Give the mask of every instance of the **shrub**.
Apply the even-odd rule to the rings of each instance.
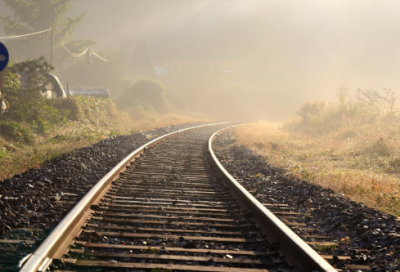
[[[396,101],[396,97],[394,96],[394,92],[389,89],[384,89],[383,93],[375,90],[366,90],[358,89],[358,100],[361,106],[368,110],[370,112],[376,115],[384,114],[393,115]]]
[[[383,138],[379,138],[379,140],[374,143],[373,144],[366,147],[365,146],[364,153],[369,153],[374,155],[383,156],[390,156],[392,152],[390,147],[389,147],[387,143]]]
[[[78,99],[80,99],[80,97],[76,98],[72,97],[73,98],[63,99],[55,99],[51,100],[52,106],[58,110],[63,113],[66,118],[67,119],[73,121],[77,121],[81,120],[84,115],[82,108],[78,103]]]
[[[16,69],[14,65],[10,62],[7,68],[0,73],[0,89],[1,97],[6,104],[8,109],[14,102],[15,102],[18,97],[18,93],[20,89],[20,82],[19,80],[20,76],[16,73]]]
[[[45,84],[47,80],[45,74],[49,72],[54,68],[46,61],[44,57],[37,58],[39,59],[28,60],[14,64],[7,71],[1,78],[4,82],[2,90],[8,109],[3,116],[5,120],[30,123],[36,125],[39,132],[45,132],[46,128],[51,124],[56,124],[66,120],[65,115],[66,113],[59,111],[52,106],[50,101],[42,96],[43,91],[45,91]],[[24,76],[24,81],[20,85],[18,73]]]
[[[156,81],[151,79],[141,79],[137,81],[116,100],[118,107],[124,110],[128,110],[134,115],[144,117],[148,117],[150,116],[154,118],[154,115],[163,114],[170,111],[170,106],[165,96],[165,87]]]
[[[324,111],[327,105],[323,102],[314,101],[316,102],[307,102],[302,105],[300,109],[296,112],[302,119],[303,123],[308,123],[312,120],[319,117]]]
[[[68,110],[60,109],[60,110],[52,106],[52,101],[44,98],[39,98],[29,101],[19,102],[19,104],[13,104],[9,109],[4,115],[5,120],[20,122],[26,122],[32,124],[36,127],[37,131],[41,133],[45,133],[48,129],[54,125],[66,122],[69,112]]]
[[[19,123],[13,122],[1,121],[0,124],[0,135],[7,139],[20,142],[22,141],[28,144],[33,144],[34,140],[32,133],[28,130],[21,127]]]
[[[400,158],[398,157],[394,157],[389,160],[389,165],[391,169],[387,169],[390,170],[387,172],[399,173],[400,171]]]
[[[360,125],[369,124],[379,121],[382,122],[398,122],[398,118],[395,111],[395,105],[396,99],[393,92],[387,89],[382,92],[371,90],[358,90],[357,100],[353,103],[349,98],[348,89],[342,86],[337,92],[337,103],[329,104],[322,102],[305,102],[297,112],[297,114],[301,119],[285,124],[284,128],[288,131],[298,131],[309,134],[317,134],[322,135],[343,128],[353,128]],[[348,137],[345,132],[342,136],[348,138],[355,134],[348,131]]]

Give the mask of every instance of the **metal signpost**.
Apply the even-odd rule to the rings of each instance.
[[[0,42],[0,120],[2,119],[2,115],[5,110],[5,102],[3,101],[1,91],[3,83],[3,79],[1,73],[7,66],[9,61],[9,54],[7,49],[4,44]]]

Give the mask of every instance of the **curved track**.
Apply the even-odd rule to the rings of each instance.
[[[59,271],[132,271],[165,269],[184,271],[336,271],[235,181],[218,162],[212,150],[212,140],[222,125],[210,125],[197,128],[184,130],[161,137],[140,148],[126,158],[111,171],[87,194],[27,261],[21,271],[42,271],[48,268]]]

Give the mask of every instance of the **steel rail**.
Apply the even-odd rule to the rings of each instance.
[[[252,212],[256,221],[270,241],[275,241],[281,245],[281,250],[292,264],[303,269],[303,271],[337,271],[306,243],[271,212],[266,208],[254,197],[234,178],[229,173],[221,164],[215,154],[212,148],[212,142],[218,134],[226,130],[235,128],[245,124],[241,124],[222,129],[216,132],[209,138],[208,147],[210,153],[219,170],[224,177],[233,193],[244,205],[247,210]]]
[[[29,272],[44,271],[52,262],[54,256],[66,253],[67,252],[59,252],[67,245],[69,245],[78,234],[80,230],[81,222],[84,222],[90,215],[90,208],[105,194],[105,189],[111,185],[111,182],[118,178],[119,174],[125,170],[127,165],[144,152],[149,147],[171,136],[193,129],[216,125],[227,124],[227,122],[223,122],[197,126],[179,130],[159,137],[143,145],[128,155],[101,179],[78,203],[57,226],[24,264],[20,271],[23,272]]]

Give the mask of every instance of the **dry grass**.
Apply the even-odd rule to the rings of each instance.
[[[239,144],[246,146],[259,154],[263,155],[270,164],[286,170],[289,175],[309,181],[343,194],[354,200],[363,202],[368,205],[389,213],[400,216],[400,182],[399,178],[400,168],[400,129],[398,125],[380,120],[371,123],[355,126],[346,126],[324,135],[314,135],[284,131],[281,124],[272,124],[265,122],[258,122],[239,127],[236,132],[235,137]]]
[[[134,121],[127,115],[121,114],[119,118],[113,119],[101,118],[101,121],[96,124],[87,120],[79,122],[70,122],[60,127],[53,127],[44,135],[35,135],[35,143],[31,146],[18,143],[11,143],[0,137],[0,181],[4,179],[32,168],[39,168],[42,163],[63,153],[69,152],[75,149],[90,145],[110,136],[127,134],[145,131],[150,129],[191,122],[204,122],[206,120],[175,114],[166,114],[155,120],[142,120]]]

